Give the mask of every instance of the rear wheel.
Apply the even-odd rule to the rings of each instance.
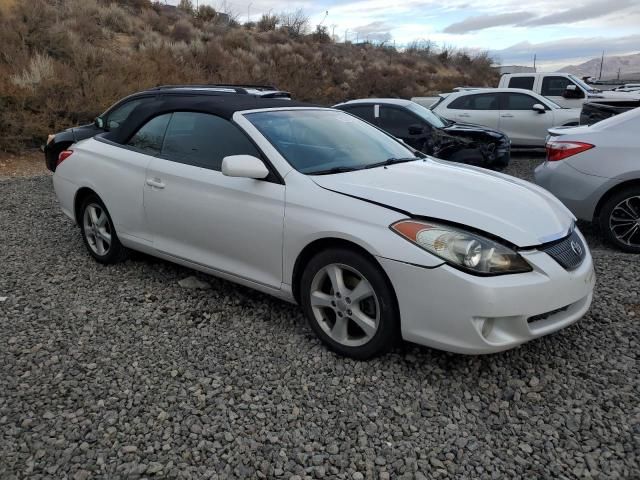
[[[621,191],[615,194],[605,202],[600,213],[600,227],[606,239],[615,246],[624,251],[634,253],[640,253],[640,186],[632,186]]]
[[[334,351],[342,355],[364,360],[382,354],[396,344],[399,337],[399,323],[395,296],[387,278],[377,265],[360,253],[344,249],[330,249],[317,254],[308,264],[301,278],[301,301],[303,309],[311,327],[321,340]]]
[[[106,208],[101,200],[95,195],[90,195],[82,202],[81,213],[81,220],[80,224],[83,240],[89,252],[98,262],[108,264],[117,263],[125,259],[127,254],[127,249],[120,243],[111,218]]]

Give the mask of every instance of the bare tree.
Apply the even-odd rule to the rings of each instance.
[[[185,12],[190,14],[194,14],[194,6],[192,0],[180,0],[180,1],[177,8]]]
[[[301,8],[292,12],[284,12],[279,15],[280,24],[280,28],[293,38],[298,38],[308,33],[309,27],[309,18]]]
[[[415,40],[406,45],[405,52],[422,56],[429,57],[433,52],[436,46],[434,42],[430,40]]]

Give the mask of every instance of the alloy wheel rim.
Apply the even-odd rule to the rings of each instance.
[[[377,333],[380,321],[380,308],[378,298],[371,284],[362,274],[352,267],[342,264],[329,264],[318,271],[312,280],[310,292],[310,300],[314,318],[326,334],[333,340],[342,345],[352,347],[362,346],[370,341]]]
[[[609,219],[609,228],[617,240],[623,244],[634,247],[640,247],[640,196],[632,196],[623,200],[614,207]]]
[[[83,219],[84,232],[88,245],[94,253],[100,256],[104,256],[108,254],[111,246],[112,238],[112,231],[110,223],[105,210],[99,204],[91,203],[85,209]]]

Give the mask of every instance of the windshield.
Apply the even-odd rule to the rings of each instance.
[[[568,77],[579,86],[586,91],[592,93],[600,92],[600,90],[596,89],[591,86],[590,86],[580,79],[576,77],[573,75],[569,74]]]
[[[393,160],[418,158],[411,150],[395,139],[358,118],[340,111],[339,110],[291,110],[271,111],[245,114],[245,116],[297,171],[307,174],[336,173],[370,167]]]
[[[410,102],[407,106],[409,110],[416,114],[432,126],[438,128],[444,128],[447,124],[443,119],[430,110],[423,106],[414,102]]]

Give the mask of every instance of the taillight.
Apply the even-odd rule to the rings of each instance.
[[[594,145],[582,142],[566,141],[559,141],[549,140],[546,145],[546,157],[547,161],[557,161],[565,159],[569,157],[585,151],[595,147]]]
[[[56,167],[58,166],[67,158],[72,154],[73,154],[73,150],[62,150],[59,155],[56,163]]]

